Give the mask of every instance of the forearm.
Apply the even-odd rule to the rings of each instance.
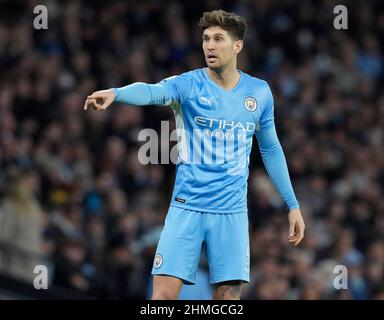
[[[132,105],[142,106],[145,105],[166,105],[170,99],[170,95],[168,89],[164,85],[158,84],[149,84],[138,82],[119,88],[114,88],[110,89],[114,92],[115,96],[114,101]]]
[[[274,125],[271,128],[261,131],[256,134],[258,141],[260,150],[264,165],[273,184],[278,191],[288,209],[300,208],[295,195],[289,175],[287,164],[283,150],[277,136]]]

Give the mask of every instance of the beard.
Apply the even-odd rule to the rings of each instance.
[[[219,59],[217,58],[216,57],[214,62],[210,61],[212,62],[208,61],[211,59],[206,58],[206,64],[208,68],[216,72],[221,72],[219,71],[223,70],[223,65]]]

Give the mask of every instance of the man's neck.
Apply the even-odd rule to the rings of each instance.
[[[234,88],[238,83],[240,79],[240,74],[238,70],[234,67],[232,68],[227,68],[223,70],[215,70],[208,68],[207,67],[207,72],[210,78],[216,83],[224,89],[226,90],[230,90]]]

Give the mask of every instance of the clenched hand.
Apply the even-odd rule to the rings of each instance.
[[[288,215],[289,225],[289,235],[288,240],[296,246],[301,242],[304,237],[304,232],[305,226],[304,221],[301,214],[300,209],[291,209]]]

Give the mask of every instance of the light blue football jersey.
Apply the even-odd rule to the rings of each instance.
[[[231,90],[226,90],[214,82],[208,75],[206,67],[168,78],[160,82],[168,89],[171,97],[166,104],[171,105],[174,112],[177,131],[178,145],[178,157],[175,182],[171,206],[179,207],[198,211],[227,214],[247,211],[247,186],[249,158],[252,146],[253,136],[257,130],[265,130],[274,124],[273,99],[271,91],[266,82],[240,71],[240,79],[237,85]]]

